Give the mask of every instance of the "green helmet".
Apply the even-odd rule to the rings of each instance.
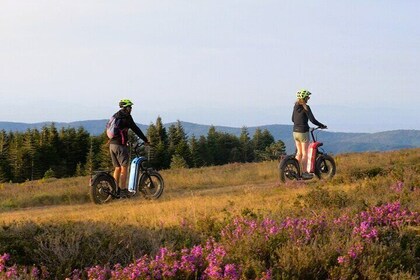
[[[303,89],[297,92],[297,98],[300,99],[305,99],[305,98],[310,96],[311,94],[312,93],[307,90]]]
[[[130,106],[132,106],[134,103],[128,99],[122,99],[121,101],[120,99],[119,106],[120,108],[124,108]]]

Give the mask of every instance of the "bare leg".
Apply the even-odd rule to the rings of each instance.
[[[302,167],[303,169],[302,162],[302,143],[298,141],[295,141],[295,143],[297,150],[295,158],[298,160],[300,167],[301,171],[303,170]]]
[[[113,176],[117,184],[117,188],[119,185],[120,178],[121,172],[121,167],[115,167],[114,173]]]
[[[120,183],[120,187],[121,189],[125,189],[127,188],[126,184],[127,180],[127,175],[128,167],[126,166],[121,166]]]
[[[295,141],[296,147],[297,149],[296,158],[298,161],[300,165],[301,171],[301,173],[307,172],[307,159],[308,143],[297,141]]]
[[[308,153],[307,155],[308,149],[308,143],[301,143],[302,147],[302,164],[303,172],[307,172],[307,165]]]

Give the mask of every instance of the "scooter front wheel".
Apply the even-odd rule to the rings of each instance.
[[[142,175],[139,181],[138,188],[139,193],[145,198],[148,199],[157,199],[162,195],[164,188],[164,182],[163,178],[157,171],[153,170],[149,170],[142,174]]]
[[[336,172],[336,165],[334,160],[331,156],[324,154],[318,157],[315,164],[315,172],[316,176],[320,179],[332,179]]]

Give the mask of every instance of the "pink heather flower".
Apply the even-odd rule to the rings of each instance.
[[[50,278],[50,273],[48,271],[46,266],[41,266],[41,279],[46,279]]]
[[[351,259],[355,259],[362,253],[364,248],[362,244],[357,244],[355,245],[349,249],[348,254],[348,255]]]
[[[122,268],[121,264],[118,264],[114,265],[114,269],[111,273],[112,279],[120,279],[124,278],[133,279],[139,279],[139,277],[144,277],[148,275],[149,273],[149,262],[148,257],[149,256],[145,255],[139,259],[135,262],[124,268]]]
[[[267,271],[262,273],[262,277],[257,280],[271,280],[272,278],[272,270],[270,269],[268,270]]]
[[[179,262],[178,262],[176,257],[176,253],[169,251],[166,247],[162,247],[159,252],[156,256],[154,260],[150,262],[150,266],[152,269],[153,277],[157,279],[159,279],[167,277],[174,277],[179,269]]]
[[[378,232],[376,228],[372,226],[369,222],[363,222],[358,226],[360,227],[355,227],[353,230],[353,234],[355,235],[359,235],[363,238],[368,240],[372,240],[377,238],[378,236]]]
[[[6,262],[10,259],[10,255],[6,253],[5,253],[1,256],[0,257],[0,271],[1,273],[4,269],[5,271],[6,266]]]
[[[320,232],[326,227],[325,217],[321,217],[315,220],[302,218],[293,218],[287,217],[283,222],[281,226],[283,230],[284,228],[289,234],[290,238],[298,243],[302,243],[304,241],[309,242],[315,233]]]
[[[192,255],[197,258],[201,258],[203,255],[203,248],[199,245],[195,246],[191,249],[191,255]]]
[[[16,265],[12,265],[14,266],[8,268],[6,274],[7,278],[17,278],[18,274],[17,270],[17,266]]]
[[[88,273],[88,277],[89,279],[100,280],[106,280],[109,272],[108,269],[102,267],[98,265],[97,266],[89,268],[87,272]]]
[[[123,269],[121,265],[121,264],[118,263],[114,265],[113,270],[111,270],[111,279],[118,279],[122,278],[122,276],[123,272],[122,274]]]
[[[37,267],[34,266],[31,271],[31,276],[36,279],[37,278],[38,278],[41,272],[40,271]]]
[[[145,255],[139,259],[136,260],[135,267],[137,275],[141,276],[142,275],[147,275],[149,270],[148,268],[149,264],[149,260],[147,255]]]
[[[211,279],[221,279],[222,277],[222,269],[215,263],[210,262],[207,268],[205,269],[204,274],[208,276]]]
[[[77,269],[76,269],[70,274],[72,275],[68,278],[65,279],[68,280],[66,279],[70,280],[80,280],[81,278],[82,271],[81,271]]]
[[[262,226],[264,230],[266,235],[266,239],[267,239],[271,236],[273,236],[279,233],[280,232],[280,228],[277,223],[273,220],[267,218],[265,219],[264,219],[261,225]]]
[[[207,261],[208,265],[206,269],[204,271],[204,278],[209,277],[207,278],[214,279],[222,279],[223,277],[223,272],[222,265],[224,258],[226,255],[226,251],[223,246],[215,242],[214,238],[212,237],[207,240],[205,249],[208,253],[205,259]]]
[[[362,244],[358,243],[349,248],[347,254],[343,256],[339,256],[337,259],[337,261],[340,265],[344,265],[348,264],[351,260],[355,260],[356,259],[360,256],[363,251],[364,248]]]
[[[404,183],[401,181],[396,182],[395,184],[391,185],[390,189],[398,193],[402,191],[404,186]]]
[[[372,208],[367,211],[363,212],[359,214],[359,218],[363,224],[363,222],[378,226],[390,226],[395,228],[399,228],[406,224],[413,224],[415,225],[420,223],[420,217],[419,213],[413,212],[406,210],[402,210],[399,200],[397,202],[385,204],[381,206]]]
[[[203,258],[203,254],[202,247],[200,246],[194,246],[191,250],[187,249],[183,249],[181,252],[181,260],[179,266],[180,266],[180,270],[184,271],[188,273],[191,273],[195,271],[199,268],[203,266],[204,259]]]
[[[346,224],[344,225],[351,224],[352,218],[350,217],[346,214],[336,219],[334,219],[333,223],[337,225]]]
[[[214,245],[216,242],[214,238],[215,237],[209,237],[211,238],[207,239],[206,243],[205,250],[210,251],[212,250]]]
[[[232,280],[239,279],[240,276],[239,273],[236,268],[234,264],[226,264],[224,270],[224,278],[227,279]]]
[[[341,264],[345,264],[346,262],[346,257],[344,256],[339,256],[337,259],[338,263]]]
[[[223,246],[219,245],[221,246],[218,246],[214,247],[214,251],[213,251],[215,255],[218,259],[223,259],[226,255],[226,251],[223,247]]]

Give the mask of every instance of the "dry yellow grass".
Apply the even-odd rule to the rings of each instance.
[[[298,194],[303,194],[307,190],[300,186],[286,188],[273,183],[254,184],[211,188],[203,190],[183,190],[182,194],[176,193],[168,187],[168,195],[157,201],[146,201],[142,199],[138,199],[115,201],[105,205],[84,204],[76,205],[35,207],[0,213],[1,220],[7,223],[14,221],[32,221],[38,223],[61,221],[100,221],[108,223],[123,223],[149,227],[178,225],[184,218],[194,222],[205,216],[213,216],[214,218],[226,211],[233,214],[238,214],[242,209],[247,208],[269,212],[276,209],[288,207],[294,200]]]
[[[0,210],[0,220],[6,223],[14,221],[32,221],[38,223],[48,222],[79,221],[99,221],[107,223],[122,223],[148,227],[177,225],[184,219],[194,222],[205,216],[210,216],[214,218],[222,217],[228,213],[237,214],[247,208],[256,211],[267,213],[277,210],[286,209],[293,204],[298,195],[304,194],[314,186],[322,184],[332,189],[338,189],[348,191],[358,185],[363,184],[363,180],[358,182],[325,183],[316,181],[298,183],[287,185],[280,184],[278,178],[278,162],[264,162],[260,163],[232,164],[222,166],[193,169],[167,170],[161,172],[165,180],[166,187],[162,198],[156,201],[147,201],[143,199],[122,200],[99,206],[92,204],[88,199],[88,177],[54,180],[28,182],[21,184],[2,184],[0,191],[0,198],[21,201],[21,207]],[[418,165],[418,157],[420,149],[415,149],[384,153],[352,154],[336,156],[338,176],[347,179],[356,168],[361,170],[379,166],[385,169],[397,163],[401,165],[405,164]],[[58,201],[55,205],[37,207],[33,202],[43,197],[49,197]]]

